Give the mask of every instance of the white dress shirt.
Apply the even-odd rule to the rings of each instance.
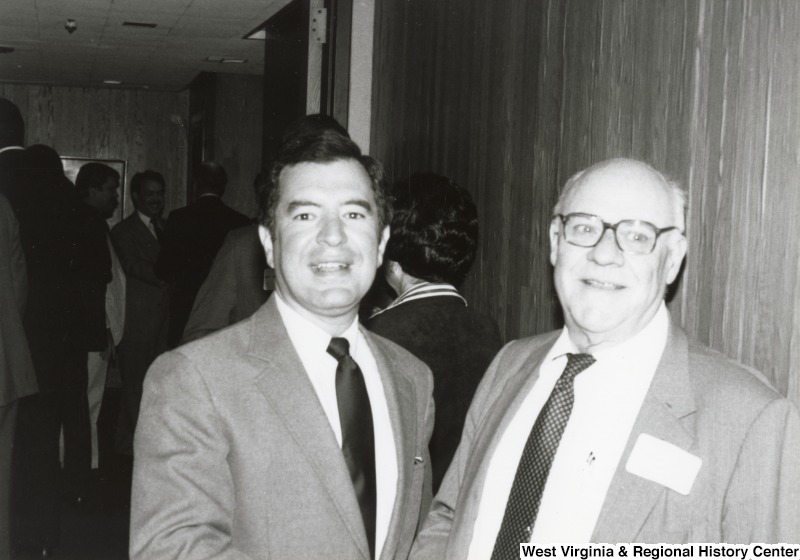
[[[375,448],[376,488],[376,517],[375,558],[379,558],[387,535],[396,496],[398,473],[396,450],[384,389],[375,359],[359,327],[357,316],[341,337],[348,339],[350,346],[350,354],[359,366],[363,374],[373,417]],[[276,292],[277,307],[292,343],[298,354],[320,402],[340,447],[342,443],[342,437],[335,383],[337,361],[327,351],[331,336],[289,307]]]
[[[155,231],[154,226],[152,222],[150,217],[137,210],[136,212],[141,220],[146,226],[150,232],[154,237],[154,238],[159,239]]]
[[[551,467],[530,541],[536,543],[586,543],[590,541],[609,487],[666,344],[669,326],[668,313],[663,302],[655,316],[645,328],[632,338],[616,346],[594,352],[595,363],[576,377],[574,406]],[[491,458],[482,493],[469,553],[470,560],[490,558],[503,517],[513,481],[526,441],[535,421],[566,365],[566,354],[578,352],[565,329],[543,360],[537,380],[508,425]]]

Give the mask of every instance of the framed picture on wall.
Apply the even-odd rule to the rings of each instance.
[[[113,216],[107,220],[110,227],[121,221],[126,214],[127,197],[126,178],[126,160],[104,159],[66,156],[62,156],[61,159],[63,163],[65,175],[74,183],[79,170],[84,164],[93,162],[108,165],[119,173],[120,177],[120,183],[118,193],[119,204],[115,211]]]

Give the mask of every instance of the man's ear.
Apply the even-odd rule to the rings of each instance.
[[[549,230],[550,246],[550,261],[553,266],[556,265],[561,223],[560,222],[560,218],[554,217],[551,221]]]
[[[667,285],[673,284],[679,272],[687,250],[688,241],[685,235],[681,235],[678,239],[671,243],[668,250],[666,269],[666,280]]]
[[[262,224],[259,224],[258,229],[258,234],[261,242],[264,248],[267,262],[270,267],[274,269],[275,268],[274,264],[273,245],[271,235],[267,227]]]
[[[383,261],[383,256],[385,251],[386,245],[389,239],[390,235],[390,226],[386,225],[381,232],[379,241],[378,245],[377,266],[380,267]]]

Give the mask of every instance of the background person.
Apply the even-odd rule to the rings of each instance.
[[[133,436],[137,420],[145,373],[156,357],[167,348],[167,323],[169,315],[169,286],[155,275],[154,267],[160,251],[160,240],[163,236],[165,223],[162,217],[165,203],[165,181],[161,174],[151,169],[133,175],[131,182],[131,197],[136,211],[114,226],[111,233],[114,245],[127,278],[124,336],[119,345],[119,362],[123,397],[114,445],[124,454],[132,454]]]
[[[372,316],[364,325],[372,331],[401,345],[430,367],[434,377],[435,424],[430,444],[434,493],[438,488],[458,445],[467,410],[481,377],[501,346],[499,331],[493,320],[469,307],[457,288],[464,280],[474,259],[478,240],[478,212],[468,192],[445,177],[429,173],[416,173],[393,189],[393,217],[383,270],[387,281],[399,297],[385,309]]]

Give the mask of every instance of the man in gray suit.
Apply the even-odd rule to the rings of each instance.
[[[154,266],[160,252],[160,241],[165,223],[162,217],[165,201],[165,181],[161,174],[151,169],[134,174],[131,181],[131,197],[135,208],[134,212],[115,226],[111,233],[115,249],[127,278],[124,334],[119,345],[119,362],[123,388],[123,399],[116,437],[116,445],[119,451],[130,453],[132,448],[132,439],[138,416],[144,378],[147,370],[158,355],[166,349],[167,339],[167,322],[169,311],[169,294],[167,285],[154,274]]]
[[[796,409],[769,386],[760,375],[689,339],[671,319],[664,303],[665,288],[676,279],[686,251],[684,193],[647,164],[618,158],[595,165],[569,179],[555,208],[549,232],[555,284],[566,322],[564,330],[509,343],[490,366],[472,403],[460,445],[412,553],[413,559],[519,558],[519,543],[710,542],[799,542],[800,533],[797,504],[800,500],[800,422]]]
[[[260,233],[268,264],[275,269],[276,292],[250,319],[160,356],[148,371],[135,443],[130,550],[132,558],[318,558],[381,559],[406,558],[429,501],[430,475],[427,447],[433,424],[432,378],[429,369],[404,349],[361,328],[357,320],[358,304],[372,282],[387,242],[390,210],[380,165],[340,133],[325,131],[283,145],[273,164]]]

